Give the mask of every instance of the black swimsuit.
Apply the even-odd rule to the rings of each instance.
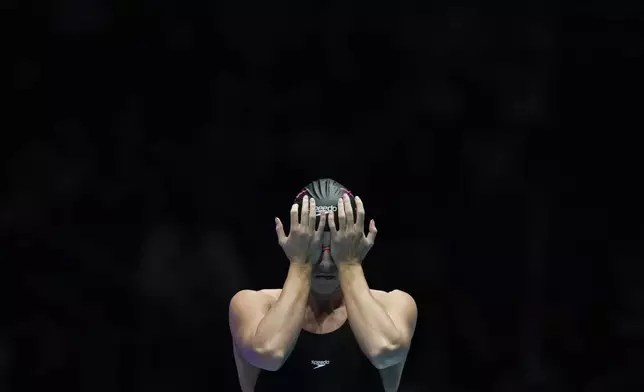
[[[348,320],[336,331],[325,334],[315,334],[302,330],[294,348],[284,365],[276,372],[262,370],[256,383],[255,392],[281,392],[285,391],[312,392],[322,391],[327,392],[379,392],[384,390],[379,372],[371,363],[359,348],[351,329]]]

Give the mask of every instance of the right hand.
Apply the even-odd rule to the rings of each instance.
[[[301,218],[298,204],[293,204],[290,213],[290,229],[288,237],[285,233],[283,225],[279,218],[275,218],[276,230],[278,241],[291,263],[303,264],[307,264],[311,249],[320,245],[326,222],[326,216],[324,211],[321,212],[319,225],[316,231],[315,227],[316,221],[316,205],[314,199],[304,196],[302,201]]]

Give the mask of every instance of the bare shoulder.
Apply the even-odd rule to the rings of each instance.
[[[264,300],[271,302],[271,304],[278,300],[281,293],[282,289],[262,289],[257,291],[249,290],[243,290],[237,293],[235,297],[242,302],[254,301],[253,302]],[[411,295],[401,290],[393,290],[389,292],[381,290],[370,289],[373,296],[377,299],[385,302],[394,304],[415,306],[415,301]]]
[[[265,295],[266,295],[275,301],[277,301],[278,300],[281,293],[282,289],[263,289],[258,291]]]
[[[272,305],[276,300],[273,294],[262,289],[258,291],[245,289],[246,290],[241,290],[234,295],[231,300],[229,310],[231,314],[243,313],[256,311],[259,308],[265,308]]]
[[[229,306],[229,326],[235,342],[241,348],[249,348],[258,325],[264,316],[273,305],[275,301],[272,296],[261,291],[249,290],[241,290],[234,295],[231,300]]]
[[[281,289],[267,289],[255,290],[245,289],[237,292],[232,298],[236,301],[242,301],[262,299],[278,298],[280,293],[281,293]]]
[[[396,289],[389,292],[384,291],[380,290],[375,290],[371,289],[371,292],[374,298],[388,302],[393,302],[398,304],[411,305],[415,306],[415,301],[411,295],[401,290]]]
[[[397,391],[400,383],[408,352],[415,329],[417,313],[416,304],[412,296],[401,290],[394,290],[389,292],[378,290],[371,290],[373,297],[381,303],[402,335],[401,349],[398,362],[393,365],[383,368],[379,370],[383,385],[387,391]]]
[[[388,292],[372,290],[372,294],[376,300],[378,300],[389,313],[393,317],[399,322],[409,326],[409,336],[413,335],[418,315],[418,309],[415,301],[411,295],[401,290],[395,290]]]
[[[378,299],[390,301],[410,303],[415,303],[413,297],[409,294],[401,290],[395,290],[388,292],[381,290],[370,289],[373,296]],[[262,289],[257,291],[245,290],[239,292],[238,294],[245,292],[244,296],[257,298],[259,296],[266,299],[270,298],[272,300],[277,301],[281,293],[282,289]]]

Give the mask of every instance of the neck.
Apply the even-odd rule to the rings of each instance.
[[[313,314],[316,318],[331,314],[336,309],[342,306],[344,302],[341,290],[337,290],[337,291],[329,295],[312,294],[309,296],[308,305],[311,310]]]

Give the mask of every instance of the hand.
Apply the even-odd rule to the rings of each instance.
[[[355,224],[349,196],[345,194],[344,197],[338,200],[338,222],[339,228],[335,228],[335,222],[333,216],[333,212],[329,212],[329,224],[331,235],[331,256],[336,264],[360,264],[374,244],[377,231],[374,220],[370,220],[368,236],[364,236],[364,222],[365,212],[363,204],[359,197],[355,197],[356,209],[356,213]]]
[[[298,219],[300,214],[298,204],[293,204],[290,213],[290,229],[288,237],[285,233],[282,223],[279,218],[275,218],[277,236],[278,242],[283,249],[287,257],[291,263],[306,264],[311,247],[319,246],[325,226],[326,218],[323,210],[320,216],[320,221],[317,230],[315,229],[316,219],[316,205],[314,199],[304,196],[302,203],[301,219]]]

